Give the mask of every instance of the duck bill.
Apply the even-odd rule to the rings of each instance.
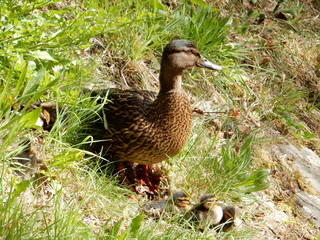
[[[203,68],[205,68],[213,70],[222,70],[222,67],[218,65],[211,62],[204,57],[202,55],[201,58],[197,63],[197,66]]]

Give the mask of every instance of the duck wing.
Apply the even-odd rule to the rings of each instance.
[[[104,104],[103,109],[104,128],[113,133],[120,131],[125,128],[130,127],[133,123],[137,122],[145,112],[146,108],[153,103],[157,96],[157,93],[151,91],[143,90],[125,90],[114,88],[110,88],[108,89],[93,91],[91,95],[94,96],[101,96],[97,103]]]

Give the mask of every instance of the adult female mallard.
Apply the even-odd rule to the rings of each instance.
[[[189,100],[186,94],[181,87],[183,70],[194,66],[214,70],[221,70],[221,67],[209,61],[201,55],[194,43],[186,40],[172,40],[164,49],[161,61],[160,76],[159,75],[160,89],[158,93],[142,90],[133,90],[109,89],[96,92],[92,95],[105,95],[108,99],[103,109],[103,115],[106,120],[104,124],[105,128],[104,138],[109,140],[105,142],[104,147],[108,153],[108,157],[115,161],[123,161],[139,163],[143,165],[143,173],[139,182],[144,181],[151,191],[155,191],[156,186],[153,186],[151,173],[147,171],[148,165],[155,164],[174,156],[180,151],[185,144],[189,136],[192,121],[191,118],[191,110]]]

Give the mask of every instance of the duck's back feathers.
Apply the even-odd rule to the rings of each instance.
[[[143,90],[125,90],[114,88],[111,88],[93,92],[91,96],[101,96],[99,103],[103,104],[104,102],[108,103],[103,107],[103,113],[106,118],[104,122],[105,128],[111,133],[109,134],[115,133],[129,127],[135,122],[143,115],[146,108],[156,99],[157,95],[155,92]]]
[[[157,163],[175,155],[179,152],[185,143],[189,135],[191,124],[191,112],[189,102],[184,92],[180,91],[169,92],[160,96],[153,92],[147,91],[121,90],[119,89],[111,89],[105,93],[107,100],[101,98],[100,102],[104,104],[102,116],[103,114],[105,132],[104,139],[109,139],[103,149],[108,149],[113,160],[131,161],[143,164]]]

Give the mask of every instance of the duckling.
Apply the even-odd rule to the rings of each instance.
[[[143,206],[143,210],[147,215],[158,218],[165,213],[172,214],[172,215],[179,214],[183,214],[190,210],[192,206],[192,204],[189,197],[183,192],[182,191],[178,191],[178,192],[173,193],[171,197],[170,196],[167,200],[153,201],[148,203]]]
[[[192,212],[192,216],[191,220],[195,221],[198,224],[199,228],[203,230],[206,226],[213,227],[217,226],[221,221],[223,217],[223,210],[216,198],[213,194],[204,194],[201,198],[200,202],[196,207],[191,210]]]
[[[236,207],[228,205],[223,207],[223,216],[219,224],[221,224],[220,230],[226,232],[240,225],[241,224],[241,220],[238,217],[238,210]]]
[[[41,110],[40,115],[37,120],[35,124],[36,126],[40,127],[44,130],[49,131],[51,130],[57,118],[57,112],[62,112],[62,107],[60,106],[59,105],[57,109],[57,104],[53,102],[41,102],[35,101],[37,102],[33,102],[27,109],[25,104],[19,105],[18,106],[18,111],[21,111],[26,108],[27,112],[30,112],[38,108],[42,109]],[[17,108],[17,104],[13,104],[12,109],[16,109]]]
[[[144,166],[143,176],[140,177],[153,192],[157,192],[157,187],[158,179],[154,180],[148,166],[154,164],[158,163],[174,156],[183,148],[189,136],[192,122],[191,115],[191,110],[189,100],[186,94],[182,89],[182,74],[185,69],[195,66],[212,70],[220,70],[223,68],[211,62],[202,56],[194,43],[186,40],[173,40],[163,49],[159,79],[160,83],[160,89],[158,93],[144,90],[133,90],[109,89],[94,91],[91,95],[98,96],[107,97],[107,101],[100,101],[100,103],[105,103],[102,114],[105,121],[99,126],[105,130],[102,137],[105,141],[102,147],[107,150],[107,159],[124,162],[125,161],[138,163]],[[123,165],[119,165],[124,169]]]

